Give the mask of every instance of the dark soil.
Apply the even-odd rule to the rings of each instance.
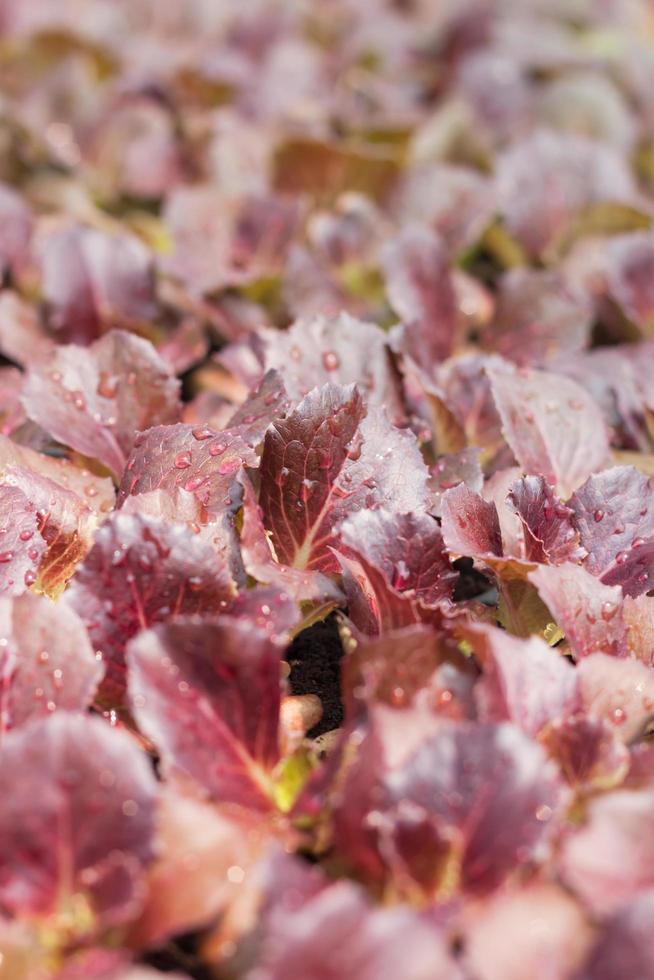
[[[302,632],[293,642],[285,656],[291,667],[290,680],[291,692],[296,695],[305,694],[317,694],[323,703],[323,715],[321,720],[309,733],[310,737],[315,737],[341,725],[343,718],[340,681],[340,663],[343,653],[337,626],[336,616],[332,615],[325,620]]]

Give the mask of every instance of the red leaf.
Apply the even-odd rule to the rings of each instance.
[[[87,348],[71,345],[59,347],[47,361],[29,369],[23,401],[29,415],[57,439],[81,453],[101,461],[118,478],[122,472],[138,431],[160,423],[176,421],[179,413],[179,385],[149,342],[122,331],[112,331]]]
[[[650,667],[631,657],[617,659],[602,653],[596,653],[583,659],[576,668],[581,698],[585,711],[594,716],[605,720],[614,730],[616,737],[628,744],[640,737],[654,714],[654,674]]]
[[[410,226],[388,244],[382,257],[389,300],[395,311],[405,323],[398,337],[396,347],[402,353],[407,354],[428,374],[452,353],[459,325],[457,300],[444,247],[440,239],[434,232],[420,226]]]
[[[397,802],[410,801],[423,809],[436,827],[456,833],[455,849],[460,849],[461,887],[473,893],[485,893],[497,887],[520,862],[527,859],[544,836],[547,820],[557,805],[558,789],[539,747],[511,725],[460,725],[450,727],[428,740],[402,768],[389,774],[384,781],[391,798]]]
[[[228,422],[228,428],[238,431],[245,441],[254,448],[260,445],[270,424],[276,419],[284,417],[291,403],[286,391],[282,378],[278,371],[271,369],[266,373],[257,389],[248,396]]]
[[[637,205],[638,199],[637,188],[626,160],[612,147],[576,134],[554,132],[542,129],[514,143],[497,159],[496,191],[499,209],[508,228],[532,257],[538,257],[567,231],[574,217],[586,207],[595,203],[614,202]]]
[[[267,331],[265,335],[265,366],[279,371],[289,394],[295,401],[304,398],[313,388],[322,386],[329,382],[341,385],[357,384],[368,405],[384,407],[392,423],[401,424],[405,417],[397,375],[391,362],[386,335],[375,325],[343,313],[338,316],[296,321],[287,331]]]
[[[508,496],[508,502],[520,518],[524,530],[525,560],[550,564],[578,561],[586,555],[585,548],[579,546],[579,538],[572,520],[574,516],[573,511],[557,498],[551,486],[544,477],[524,477],[511,486]]]
[[[54,343],[46,334],[40,322],[36,308],[23,300],[19,295],[5,289],[0,295],[0,349],[3,355],[23,367],[45,357],[53,351]]]
[[[101,916],[117,922],[122,912],[102,890],[107,858],[113,854],[131,862],[131,873],[137,878],[151,858],[156,784],[149,762],[126,733],[114,730],[99,719],[60,712],[9,734],[0,750],[0,787],[5,804],[0,812],[0,906],[10,915],[42,915],[62,913],[62,929],[66,927],[65,903],[76,894],[87,895],[97,915],[97,902],[101,903]],[[57,918],[51,924],[56,936]]]
[[[632,467],[614,467],[592,476],[586,482],[570,499],[569,504],[574,513],[574,522],[579,532],[581,543],[588,553],[583,566],[607,585],[620,585],[624,594],[637,596],[651,589],[650,574],[654,552],[654,508],[651,508],[652,486],[649,477]]]
[[[247,621],[227,616],[217,620],[207,618],[179,619],[141,634],[130,643],[128,652],[130,697],[136,720],[158,748],[168,771],[192,778],[210,796],[219,801],[237,803],[257,810],[272,807],[270,774],[279,758],[279,729],[281,645]]]
[[[369,414],[362,423],[364,408],[357,389],[327,385],[310,393],[285,420],[275,422],[266,434],[261,465],[261,506],[279,561],[295,567],[328,571],[338,569],[330,550],[336,528],[347,516],[364,507],[386,507],[400,511],[421,510],[425,508],[427,472],[412,436],[391,426],[383,415]]]
[[[431,469],[430,486],[433,495],[430,512],[438,517],[442,517],[442,501],[443,495],[447,490],[452,489],[462,483],[475,493],[481,493],[484,483],[484,479],[479,460],[479,450],[475,448],[468,448],[458,453],[446,454],[440,457]]]
[[[83,712],[90,704],[103,674],[103,667],[95,657],[85,627],[74,611],[63,603],[55,603],[41,596],[28,593],[16,599],[0,599],[0,632],[4,641],[0,654],[0,733],[24,724],[31,719],[58,709]]]
[[[494,628],[478,625],[465,629],[465,636],[472,644],[482,665],[483,677],[474,688],[481,721],[489,722],[511,721],[532,737],[536,737],[551,721],[565,717],[582,707],[575,669],[557,652],[535,635],[525,641]]]
[[[180,187],[168,195],[163,218],[170,231],[173,243],[172,254],[164,258],[162,265],[167,273],[181,280],[193,295],[199,295],[229,286],[251,282],[260,278],[279,274],[298,219],[298,209],[295,201],[279,196],[253,196],[228,198],[212,185],[208,183]]]
[[[8,272],[17,277],[24,271],[29,261],[30,244],[33,232],[34,218],[31,210],[23,196],[7,184],[3,183],[0,186],[0,271],[3,280]]]
[[[639,327],[646,334],[650,330],[654,316],[654,294],[652,283],[654,272],[654,237],[650,232],[621,236],[607,243],[607,260],[606,264],[607,292],[619,306],[625,315]]]
[[[17,487],[5,485],[0,486],[0,536],[2,551],[0,551],[0,595],[11,596],[21,595],[36,581],[39,563],[46,549],[46,543],[38,533],[39,529],[36,509],[23,492]]]
[[[249,443],[249,437],[244,438],[240,431],[235,429],[216,431],[205,425],[180,424],[156,426],[136,436],[132,453],[127,463],[119,491],[119,506],[131,495],[141,495],[160,490],[172,500],[177,499],[180,490],[193,495],[207,516],[215,518],[232,509],[236,501],[229,494],[239,472],[244,464],[256,466],[259,459]]]
[[[553,976],[570,977],[582,958],[592,938],[591,927],[578,903],[561,886],[537,879],[520,887],[500,891],[465,911],[464,959],[471,975],[481,980],[516,980],[527,976],[535,978],[544,970],[553,972]],[[620,974],[611,980],[623,980]]]
[[[487,369],[497,407],[501,417],[505,438],[526,474],[540,474],[556,488],[564,500],[595,471],[606,463],[609,449],[606,427],[598,407],[586,391],[570,379],[549,373],[505,368],[490,364]]]
[[[558,355],[565,357],[585,349],[588,344],[593,316],[592,305],[587,295],[572,286],[558,269],[540,270],[521,268],[509,271],[502,279],[494,318],[483,336],[484,345],[518,364],[529,366],[543,365]]]
[[[341,525],[337,550],[344,549],[346,555],[351,554],[367,568],[371,568],[381,575],[388,589],[427,608],[436,606],[451,598],[457,575],[449,563],[440,529],[434,519],[424,514],[397,514],[382,509],[373,511],[359,511]]]
[[[151,320],[156,312],[152,259],[143,242],[131,234],[109,235],[102,231],[79,225],[61,224],[48,231],[39,242],[43,295],[50,312],[50,324],[68,340],[85,344],[99,336],[104,326],[127,327],[132,323]]]
[[[268,585],[276,585],[295,600],[299,602],[309,600],[333,603],[341,601],[344,597],[334,582],[320,572],[294,568],[278,562],[263,522],[261,510],[258,506],[254,489],[249,479],[244,474],[241,478],[243,494],[242,524],[240,538],[240,545],[244,566],[248,574],[261,583]]]
[[[579,980],[622,980],[627,976],[644,978],[654,974],[654,952],[651,941],[652,929],[654,925],[654,890],[650,889],[642,893],[616,912],[608,921],[604,921],[586,965],[579,973]]]
[[[627,634],[621,613],[622,593],[618,587],[605,586],[578,565],[568,563],[558,566],[540,566],[529,574],[529,578],[536,586],[540,595],[564,633],[576,658],[584,657],[598,651],[620,656],[626,655],[628,649]]]
[[[443,538],[449,551],[456,555],[481,558],[485,556],[501,557],[503,553],[502,538],[497,509],[494,503],[485,501],[482,497],[462,484],[445,492],[441,502]]]
[[[619,790],[597,796],[588,803],[586,822],[564,844],[560,864],[560,868],[564,881],[580,896],[593,912],[606,914],[616,909],[645,890],[654,886],[654,844],[649,830],[654,794],[651,790]]]
[[[116,514],[99,530],[93,548],[77,572],[68,592],[69,600],[87,626],[94,649],[101,651],[106,667],[106,676],[101,688],[101,696],[114,704],[122,701],[125,688],[124,646],[138,631],[181,614],[201,612],[220,612],[234,599],[235,587],[227,566],[204,539],[185,527],[147,517]]]
[[[262,947],[252,976],[260,980],[306,980],[308,976],[328,980],[395,980],[400,976],[405,980],[461,980],[462,974],[448,952],[444,937],[436,926],[407,907],[376,908],[368,903],[362,890],[346,880],[329,885],[311,884],[302,891],[295,876],[281,863],[275,870],[284,884],[290,878],[289,885],[267,909],[264,920]]]

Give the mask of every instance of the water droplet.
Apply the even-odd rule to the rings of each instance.
[[[14,551],[4,551],[0,553],[0,564],[6,564],[12,561],[14,557]]]
[[[631,541],[632,548],[637,548],[641,547],[645,544],[645,540],[641,537],[636,537]]]
[[[209,447],[209,454],[213,457],[220,455],[227,449],[226,444],[222,442],[218,441]]]
[[[322,353],[322,361],[324,366],[327,371],[333,371],[338,369],[340,365],[340,359],[334,351],[329,350]]]
[[[192,437],[198,441],[203,441],[213,437],[214,433],[212,430],[205,426],[199,427],[192,430]]]
[[[397,563],[393,571],[392,580],[392,586],[398,590],[402,590],[406,585],[409,579],[409,571],[408,567],[404,561],[400,559]]]
[[[97,394],[104,398],[111,399],[115,398],[118,390],[118,378],[110,375],[107,372],[101,371],[99,376],[99,380],[97,386]]]
[[[623,724],[626,720],[627,716],[623,708],[617,707],[612,711],[611,716],[611,720],[615,725],[619,725]]]
[[[395,686],[391,692],[390,699],[392,704],[397,707],[404,706],[407,702],[407,698],[405,690],[400,686]]]
[[[192,493],[205,483],[207,479],[207,477],[196,476],[189,479],[184,483],[183,487],[185,491]]]
[[[290,474],[289,468],[284,466],[279,471],[275,476],[275,483],[279,486],[284,485],[288,478]]]
[[[439,691],[437,696],[435,700],[435,706],[438,708],[446,706],[453,700],[453,693],[448,689],[444,689]]]
[[[174,466],[178,469],[183,469],[188,468],[191,464],[192,459],[190,451],[185,451],[178,454],[174,461]]]
[[[235,866],[230,866],[227,870],[227,879],[232,883],[239,884],[243,882],[245,878],[245,871],[239,866],[233,865]]]
[[[36,582],[37,576],[36,571],[28,569],[25,573],[24,577],[24,581],[25,585],[29,588]]]
[[[551,817],[553,812],[551,807],[547,805],[543,805],[537,808],[535,815],[536,819],[540,822],[544,822],[548,821]]]
[[[21,541],[26,541],[30,540],[33,536],[34,531],[27,529],[21,532],[19,536]]]
[[[610,621],[615,615],[617,611],[617,608],[616,604],[609,602],[604,602],[602,606],[601,613],[602,619],[606,622]]]
[[[596,509],[593,516],[595,522],[598,523],[602,521],[605,515],[605,512],[601,509]]]
[[[315,481],[304,479],[301,486],[300,491],[300,495],[303,501],[307,502],[310,498],[313,492],[315,485]]]
[[[617,553],[615,558],[616,564],[623,565],[628,559],[628,553],[625,551],[621,551]]]
[[[42,650],[37,656],[38,663],[44,664],[49,661],[49,654],[46,650]]]
[[[354,461],[356,461],[360,459],[362,451],[363,440],[361,438],[356,444],[349,447],[347,453],[348,458]]]

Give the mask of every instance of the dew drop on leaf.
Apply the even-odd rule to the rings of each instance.
[[[205,426],[206,427],[199,427],[192,430],[192,437],[198,441],[203,441],[211,438],[214,434],[212,430]]]
[[[175,468],[179,469],[183,469],[187,468],[191,466],[192,459],[190,451],[185,451],[178,454],[174,460],[174,464]]]
[[[329,350],[322,353],[322,361],[324,366],[327,371],[334,371],[338,369],[340,365],[340,359],[334,351]]]

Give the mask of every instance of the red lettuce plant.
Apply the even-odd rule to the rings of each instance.
[[[651,5],[645,0],[466,0],[208,3],[203,0],[0,0],[0,980],[397,980],[646,980],[653,976],[654,850],[650,828],[654,794],[654,88]]]

